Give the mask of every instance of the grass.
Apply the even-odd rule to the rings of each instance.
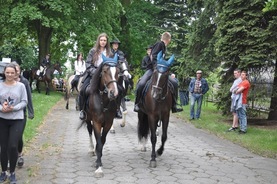
[[[28,142],[36,135],[38,127],[42,124],[47,117],[46,115],[47,115],[49,111],[57,102],[63,98],[63,94],[59,92],[53,92],[52,90],[50,95],[45,95],[45,91],[43,91],[40,94],[35,91],[32,94],[33,105],[34,109],[34,119],[30,120],[31,119],[27,119],[27,122],[26,127],[24,133],[24,138],[25,142]]]
[[[189,105],[183,107],[184,111],[176,115],[183,119],[187,122],[192,123],[196,128],[203,129],[221,138],[229,140],[236,144],[240,145],[243,147],[256,154],[266,157],[277,159],[277,129],[268,129],[255,126],[248,125],[247,134],[240,135],[235,132],[226,132],[231,126],[232,114],[228,117],[222,116],[213,103],[207,103],[202,105],[201,117],[200,120],[189,120]]]

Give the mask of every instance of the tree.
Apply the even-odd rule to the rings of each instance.
[[[229,98],[228,87],[232,81],[234,68],[240,68],[245,70],[254,71],[259,70],[264,67],[274,67],[276,64],[276,45],[276,32],[271,28],[276,28],[276,23],[271,21],[276,21],[276,14],[263,14],[262,11],[264,4],[264,0],[250,1],[234,1],[231,0],[227,1],[219,1],[219,5],[217,8],[218,15],[217,22],[217,35],[216,48],[218,59],[223,63],[222,67],[225,69],[220,73],[221,79],[221,87],[219,94],[220,99],[218,105],[226,114],[230,108],[229,104],[226,104],[226,99]],[[275,112],[276,110],[276,101],[274,103],[274,98],[276,99],[276,94],[273,94],[270,102],[275,104]],[[276,82],[272,86],[276,89]],[[277,120],[277,116],[273,118]]]

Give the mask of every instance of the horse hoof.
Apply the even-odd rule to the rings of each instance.
[[[146,152],[146,147],[142,147],[141,150],[141,152]]]
[[[121,123],[120,125],[121,127],[125,127],[125,123]]]
[[[97,178],[101,178],[105,175],[104,174],[102,170],[102,167],[99,167],[95,172],[95,177]]]
[[[93,149],[89,149],[88,153],[92,155],[93,156],[95,156],[95,151]]]
[[[150,161],[150,167],[152,168],[156,168],[157,164],[156,165],[156,161]]]
[[[110,133],[115,134],[115,130],[113,128],[111,131],[110,129]]]

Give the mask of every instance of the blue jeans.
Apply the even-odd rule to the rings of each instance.
[[[247,130],[247,123],[246,108],[246,104],[243,104],[241,109],[240,107],[237,111],[236,109],[236,112],[237,113],[239,120],[240,126],[240,130],[246,132]]]
[[[189,91],[179,91],[180,101],[182,106],[188,105],[189,103]]]
[[[198,94],[192,93],[191,95],[191,99],[190,114],[190,118],[192,119],[196,118],[196,119],[200,118],[201,110],[203,96],[202,94]],[[195,104],[197,101],[197,105],[196,116],[195,115],[195,109],[194,111]]]

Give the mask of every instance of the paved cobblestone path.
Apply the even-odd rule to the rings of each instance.
[[[103,164],[104,177],[100,178],[96,178],[94,174],[95,169],[94,165],[96,158],[88,153],[89,140],[87,131],[85,127],[78,131],[76,130],[79,124],[78,113],[74,108],[73,98],[71,99],[70,110],[65,110],[65,102],[62,100],[57,103],[49,113],[43,125],[41,126],[38,134],[25,150],[25,166],[16,170],[19,184],[35,183],[40,184],[122,184],[128,183],[143,184],[243,184],[277,184],[277,160],[264,158],[251,153],[245,149],[228,141],[219,138],[195,127],[177,118],[171,117],[168,132],[168,139],[165,146],[165,150],[162,156],[157,158],[157,168],[149,168],[150,154],[150,141],[147,142],[147,152],[141,152],[138,142],[136,127],[137,125],[137,114],[133,112],[133,102],[127,102],[128,108],[127,123],[124,128],[120,127],[121,120],[115,120],[114,125],[116,133],[114,134],[109,133],[104,147],[102,160]],[[158,137],[158,147],[160,144],[160,137]]]

